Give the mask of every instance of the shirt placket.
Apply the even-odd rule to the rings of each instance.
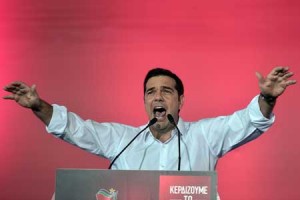
[[[167,159],[168,161],[167,156],[167,144],[162,143],[160,149],[161,150],[160,153],[160,160],[159,164],[160,162],[159,169],[161,170],[165,170],[167,165]]]

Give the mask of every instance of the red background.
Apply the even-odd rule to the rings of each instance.
[[[144,110],[142,84],[144,76],[150,68],[159,66],[171,69],[179,75],[184,82],[186,90],[185,104],[180,115],[189,121],[229,114],[244,107],[259,91],[255,74],[255,70],[265,74],[278,65],[289,66],[296,73],[295,78],[299,80],[300,25],[300,2],[295,0],[234,0],[224,1],[218,0],[206,1],[154,0],[148,1],[130,0],[126,1],[116,0],[0,0],[0,86],[15,80],[21,80],[29,84],[36,84],[41,97],[52,103],[63,104],[86,119],[90,118],[99,121],[111,121],[135,125],[146,124],[147,118]],[[262,137],[226,155],[218,164],[218,187],[222,200],[300,200],[300,192],[298,188],[300,163],[299,116],[299,84],[290,88],[278,101],[275,111],[277,117],[275,125]],[[0,199],[6,200],[23,199],[50,199],[55,186],[55,169],[60,168],[106,168],[109,162],[97,157],[65,143],[47,134],[43,125],[30,111],[19,107],[14,102],[0,100]],[[1,91],[0,95],[4,96],[7,92]]]

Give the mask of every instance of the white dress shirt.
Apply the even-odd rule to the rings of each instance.
[[[273,114],[270,119],[265,118],[260,111],[257,95],[246,108],[233,113],[232,115],[206,119],[202,119],[194,122],[186,122],[179,118],[178,127],[181,133],[181,171],[211,171],[215,169],[218,158],[219,158],[229,151],[256,138],[268,129],[273,123],[275,118]],[[60,106],[53,104],[53,115],[50,123],[47,128],[48,132],[62,139],[94,154],[113,160],[116,155],[123,149],[136,134],[146,126],[134,127],[117,123],[100,123],[90,120],[84,120],[74,113],[67,111],[66,107]],[[173,130],[171,138],[167,142],[162,142],[153,137],[148,127],[123,153],[116,161],[111,169],[130,170],[177,170],[178,162],[178,138],[176,129]]]

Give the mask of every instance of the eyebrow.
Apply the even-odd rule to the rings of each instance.
[[[166,86],[161,86],[162,89],[165,89],[169,90],[174,91],[174,89],[170,87]],[[152,87],[148,89],[144,92],[148,92],[156,89],[155,88],[155,87]]]

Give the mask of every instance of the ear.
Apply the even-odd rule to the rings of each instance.
[[[184,100],[184,95],[181,95],[179,98],[179,108],[181,111],[182,106],[183,108]]]

